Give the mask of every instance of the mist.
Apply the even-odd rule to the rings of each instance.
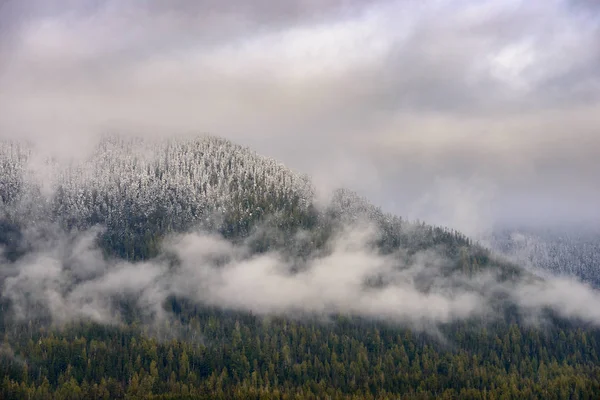
[[[186,233],[172,234],[162,241],[157,255],[142,262],[130,262],[106,254],[98,243],[104,228],[66,231],[50,215],[55,204],[64,207],[60,219],[87,215],[81,193],[98,191],[98,196],[125,196],[120,187],[133,189],[126,196],[146,202],[167,202],[169,198],[147,196],[160,185],[181,183],[187,189],[179,191],[184,197],[190,195],[188,182],[172,168],[166,181],[150,182],[159,165],[153,162],[171,156],[163,140],[109,137],[92,157],[75,160],[46,159],[47,154],[37,148],[1,147],[3,151],[12,152],[4,167],[9,185],[23,184],[23,193],[12,203],[3,204],[2,211],[23,222],[21,236],[14,247],[23,254],[16,258],[4,257],[0,265],[0,292],[16,322],[43,319],[47,316],[56,325],[89,320],[104,324],[119,324],[125,321],[122,302],[134,305],[136,315],[145,326],[166,325],[177,318],[166,306],[171,298],[183,298],[195,304],[268,316],[326,317],[341,314],[385,321],[422,329],[473,319],[491,321],[502,318],[502,303],[514,303],[527,318],[537,324],[551,311],[565,318],[600,324],[600,292],[575,279],[527,271],[517,280],[503,279],[501,267],[484,269],[473,274],[452,268],[454,261],[440,249],[434,247],[408,255],[412,249],[400,247],[385,255],[377,245],[381,233],[372,222],[351,211],[351,218],[320,248],[301,258],[288,248],[257,253],[252,244],[264,237],[275,238],[283,233],[266,221],[255,227],[241,240],[229,241],[209,229],[203,230],[201,221],[212,217],[204,215]],[[476,204],[485,202],[489,190],[473,191],[469,196],[478,199],[474,204],[463,197],[466,189],[456,190],[457,182],[450,184],[438,181],[435,194],[424,200],[424,207],[443,198],[450,227],[453,221],[470,221],[473,232],[488,223],[485,210],[477,213]],[[259,172],[262,164],[270,161],[247,151],[218,140],[207,138],[217,148],[204,159],[193,159],[201,166],[214,154],[223,151],[240,151],[246,167]],[[299,193],[312,193],[304,180],[280,166],[286,173],[288,185],[298,185]],[[300,230],[287,247],[300,246],[310,235]],[[62,186],[73,195],[63,199],[68,204],[52,203]],[[232,193],[213,189],[218,203]],[[141,203],[134,203],[142,216],[152,211]],[[329,199],[316,199],[316,207],[327,208]],[[191,161],[183,156],[172,160],[186,166]],[[182,145],[209,142],[170,142]],[[469,184],[485,188],[486,181]],[[198,203],[201,208],[204,198],[194,198]],[[365,207],[360,201],[349,206]],[[193,175],[200,182],[206,177]],[[408,236],[419,232],[405,231]],[[19,152],[29,156],[20,159]]]
[[[497,303],[501,298],[512,303],[533,323],[542,322],[549,310],[562,317],[600,326],[600,292],[575,279],[548,275],[542,278],[526,277],[515,282],[500,279],[498,271],[486,270],[469,276],[461,272],[443,273],[447,260],[434,249],[420,252],[409,258],[402,257],[403,248],[392,254],[382,255],[373,245],[378,233],[367,224],[359,223],[345,226],[328,244],[326,250],[300,263],[279,252],[252,253],[247,242],[235,245],[218,236],[202,232],[174,235],[165,240],[161,254],[150,260],[134,263],[108,257],[97,247],[96,240],[101,232],[98,228],[83,232],[54,231],[43,239],[32,240],[33,250],[14,263],[4,261],[0,269],[6,272],[2,279],[2,299],[10,301],[9,316],[15,321],[28,321],[50,316],[53,324],[58,326],[77,321],[92,321],[103,324],[124,323],[118,302],[126,298],[133,304],[140,322],[148,328],[178,319],[166,306],[167,300],[173,297],[187,299],[194,304],[251,313],[262,316],[328,317],[340,314],[378,320],[422,330],[430,330],[441,325],[474,318],[490,322],[502,317]]]

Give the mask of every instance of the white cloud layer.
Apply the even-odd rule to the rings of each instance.
[[[137,263],[105,259],[93,242],[99,231],[94,230],[76,235],[59,235],[34,242],[35,250],[15,264],[2,265],[2,270],[11,271],[1,282],[2,297],[10,300],[14,318],[27,320],[48,311],[56,324],[85,319],[103,323],[118,323],[121,319],[114,298],[129,298],[135,305],[144,323],[151,325],[164,323],[170,316],[164,309],[165,301],[172,295],[189,299],[194,303],[250,312],[260,315],[284,315],[325,316],[343,314],[378,319],[422,329],[475,317],[491,319],[499,317],[495,302],[504,297],[515,303],[533,321],[539,321],[545,310],[552,310],[563,317],[600,325],[600,292],[583,283],[570,278],[547,276],[542,279],[523,278],[517,282],[499,280],[495,271],[484,270],[472,276],[465,276],[459,270],[449,275],[441,272],[448,261],[433,250],[417,253],[407,265],[396,255],[381,256],[371,245],[374,231],[360,224],[344,229],[330,244],[329,251],[311,259],[299,271],[277,253],[251,254],[244,245],[235,245],[214,236],[198,233],[175,236],[167,241],[165,250],[180,261],[176,264],[163,256],[149,261]],[[383,285],[367,285],[375,280],[381,281]]]

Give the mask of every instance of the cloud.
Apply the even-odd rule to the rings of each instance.
[[[145,262],[135,263],[106,259],[92,243],[98,232],[60,234],[49,242],[37,241],[35,251],[10,266],[12,274],[3,278],[1,286],[2,298],[10,301],[13,317],[19,320],[33,319],[49,313],[54,323],[59,324],[80,320],[89,320],[110,324],[122,321],[120,301],[128,300],[145,326],[160,326],[175,317],[165,310],[165,302],[173,296],[187,299],[195,304],[212,306],[262,315],[309,316],[352,315],[408,325],[417,329],[428,329],[435,326],[476,317],[491,320],[499,316],[497,304],[499,298],[508,298],[533,320],[543,317],[545,310],[553,310],[562,316],[600,325],[600,293],[587,285],[571,279],[547,276],[542,279],[501,280],[493,269],[470,276],[446,269],[450,262],[433,249],[417,253],[414,257],[406,258],[401,253],[383,256],[371,245],[377,236],[375,231],[359,224],[340,230],[322,254],[316,254],[300,267],[276,252],[252,254],[245,245],[234,245],[218,237],[202,233],[173,236],[165,242],[165,254]]]
[[[484,180],[474,178],[470,181],[466,182],[455,179],[445,178],[447,179],[436,179],[432,184],[432,189],[412,205],[407,214],[409,218],[423,218],[427,221],[434,221],[440,225],[453,228],[472,238],[478,238],[488,230],[493,229],[493,218],[490,211],[490,202],[494,197],[494,189],[490,183]]]
[[[596,201],[600,196],[600,187],[592,171],[599,169],[600,136],[597,131],[600,102],[600,13],[588,2],[457,1],[451,0],[424,3],[393,1],[292,1],[275,4],[270,1],[247,2],[183,1],[165,3],[156,1],[60,2],[7,2],[0,12],[1,38],[0,57],[0,136],[26,137],[46,149],[69,157],[91,147],[98,133],[113,131],[151,136],[167,136],[197,132],[225,136],[313,175],[323,187],[346,185],[361,191],[391,211],[403,213],[420,199],[431,195],[431,181],[450,178],[463,186],[482,178],[498,189],[490,210],[491,220],[568,221],[600,220]],[[441,209],[427,209],[421,216],[441,213]]]
[[[513,294],[517,299],[519,305],[529,311],[536,312],[544,306],[553,310],[563,317],[576,317],[582,320],[592,322],[597,325],[600,320],[600,292],[589,285],[572,279],[567,278],[551,277],[547,282],[539,283],[536,285],[517,285],[514,289]]]

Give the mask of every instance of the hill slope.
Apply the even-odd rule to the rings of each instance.
[[[0,245],[5,249],[0,268],[0,330],[4,338],[0,350],[0,398],[279,398],[594,398],[600,393],[600,344],[598,294],[586,286],[562,280],[538,279],[522,268],[501,259],[456,231],[407,221],[384,212],[349,190],[335,190],[328,204],[318,205],[309,179],[247,149],[212,136],[187,140],[149,141],[111,136],[103,138],[89,158],[66,165],[46,159],[41,169],[34,149],[14,142],[0,144]]]
[[[576,229],[567,227],[550,229],[534,229],[528,228],[506,229],[495,232],[488,240],[492,248],[520,264],[530,266],[554,274],[577,277],[600,288],[600,232],[596,229],[587,229],[583,227]]]
[[[121,257],[132,259],[145,259],[156,255],[158,243],[166,235],[173,232],[184,232],[198,228],[215,231],[230,239],[248,238],[258,225],[267,226],[278,232],[262,238],[265,242],[257,245],[258,252],[277,245],[284,247],[291,235],[301,229],[309,230],[315,235],[314,246],[322,245],[335,227],[364,220],[376,223],[380,231],[379,245],[383,251],[391,252],[401,247],[413,252],[442,245],[456,255],[461,248],[473,248],[481,259],[478,264],[486,264],[488,255],[483,249],[472,246],[468,238],[458,232],[409,222],[383,212],[348,190],[335,191],[330,203],[324,207],[316,207],[314,190],[308,177],[297,174],[274,161],[220,138],[206,137],[184,140],[150,141],[109,136],[102,139],[90,157],[80,162],[63,165],[47,160],[43,175],[50,178],[43,181],[28,169],[27,162],[35,150],[15,143],[3,143],[0,147],[1,174],[5,177],[0,188],[4,224],[25,226],[52,220],[68,230],[73,228],[84,229],[98,224],[105,227],[104,247]],[[4,245],[11,245],[9,239],[4,239]]]

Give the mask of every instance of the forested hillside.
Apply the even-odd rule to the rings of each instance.
[[[72,164],[59,164],[50,159],[45,160],[45,165],[34,170],[28,167],[28,160],[34,150],[20,143],[4,142],[0,148],[4,180],[0,189],[5,223],[16,229],[52,221],[66,230],[87,228],[97,225],[104,227],[103,245],[106,250],[120,257],[132,260],[146,259],[157,255],[159,241],[170,233],[200,229],[216,231],[233,240],[252,236],[260,225],[263,236],[255,234],[257,251],[263,251],[272,246],[284,247],[292,234],[303,228],[315,236],[311,243],[316,247],[323,244],[335,227],[362,220],[374,221],[380,229],[380,244],[383,251],[392,251],[400,247],[413,252],[443,244],[453,253],[472,244],[467,237],[456,231],[409,222],[383,212],[352,192],[344,189],[336,190],[327,206],[317,210],[314,191],[309,178],[293,172],[278,163],[223,139],[212,137],[202,137],[197,139],[156,141],[106,136],[100,142],[90,157]],[[482,258],[480,264],[486,264],[487,251],[476,247],[477,256]],[[16,251],[9,240],[4,240],[10,251]]]
[[[16,143],[5,143],[0,153],[4,155],[2,174],[8,178],[0,189],[3,201],[13,221],[33,221],[49,215],[66,229],[87,227],[99,224],[107,228],[106,247],[125,258],[140,259],[156,255],[156,240],[168,232],[183,231],[199,226],[220,230],[228,236],[248,234],[249,227],[264,216],[282,212],[290,223],[309,218],[312,192],[308,179],[293,173],[272,160],[261,157],[248,150],[221,139],[209,137],[197,140],[156,142],[109,136],[103,139],[90,157],[74,165],[58,165],[47,159],[45,167],[51,182],[43,182],[44,188],[29,174],[34,174],[25,167],[32,150]],[[34,219],[29,213],[31,208],[37,211]]]
[[[265,320],[251,316],[203,309],[190,322],[196,333],[196,339],[163,341],[152,336],[141,335],[136,329],[85,325],[69,327],[59,332],[18,331],[11,348],[5,342],[0,367],[3,377],[0,394],[2,398],[115,399],[119,398],[288,399],[330,398],[334,399],[391,398],[416,399],[528,399],[596,399],[600,390],[600,368],[597,350],[600,343],[599,332],[561,328],[539,329],[500,324],[488,330],[474,331],[467,326],[456,326],[446,332],[452,343],[441,343],[423,334],[393,326],[341,318],[329,323],[280,319]]]
[[[170,399],[179,398],[456,398],[497,399],[502,398],[591,399],[600,396],[600,317],[593,307],[600,297],[594,290],[582,284],[534,276],[528,270],[499,257],[455,230],[409,221],[387,214],[349,190],[336,190],[327,202],[318,201],[309,178],[223,139],[208,137],[162,141],[153,141],[107,136],[102,139],[89,157],[68,163],[36,157],[36,148],[9,141],[0,145],[0,245],[4,249],[0,275],[0,327],[4,336],[0,351],[0,397],[37,399],[142,398]],[[569,291],[579,294],[572,301]]]
[[[582,227],[578,229],[571,227],[554,227],[556,228],[540,229],[523,228],[517,229],[505,229],[495,232],[489,239],[491,247],[511,258],[516,262],[556,274],[575,276],[600,287],[600,233],[597,229]]]

